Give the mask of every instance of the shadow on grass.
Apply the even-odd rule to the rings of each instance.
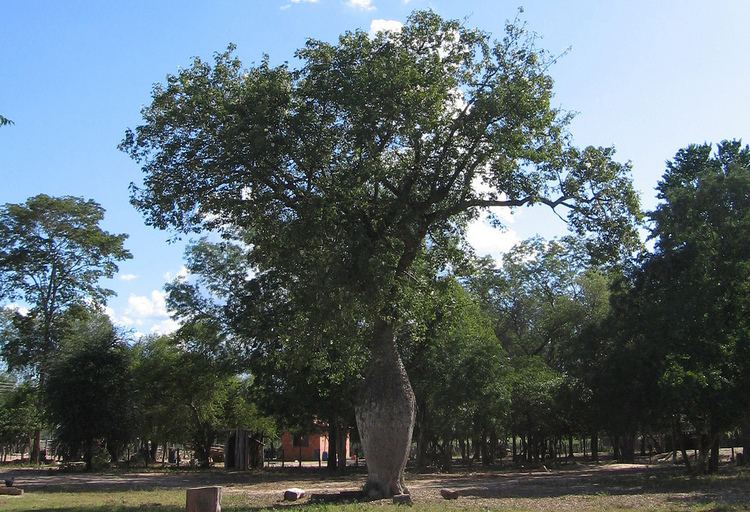
[[[351,485],[352,480],[364,479],[366,473],[360,468],[349,468],[344,472],[331,472],[318,468],[274,468],[270,470],[258,471],[192,470],[156,472],[122,471],[92,473],[82,472],[54,471],[42,469],[18,469],[0,473],[0,479],[15,476],[17,485],[28,491],[39,491],[47,493],[66,492],[90,492],[143,491],[181,489],[212,485],[230,486],[237,485],[250,485],[266,483],[301,482],[310,484],[321,482],[332,484],[341,483],[342,487]]]

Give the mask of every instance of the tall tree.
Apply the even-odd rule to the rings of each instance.
[[[653,221],[652,236],[657,240],[654,253],[645,257],[633,280],[633,288],[629,298],[629,336],[623,340],[624,346],[635,346],[653,362],[651,380],[656,381],[665,401],[677,424],[684,422],[695,432],[699,453],[696,469],[700,472],[716,470],[718,459],[708,460],[711,449],[718,455],[718,437],[725,430],[742,422],[734,412],[738,410],[748,411],[746,371],[750,368],[746,346],[750,331],[750,172],[750,148],[737,141],[722,141],[714,151],[710,144],[692,145],[677,152],[658,185],[660,203],[651,216]]]
[[[288,300],[318,295],[335,298],[366,334],[370,357],[357,405],[357,422],[368,464],[367,490],[374,496],[404,492],[403,471],[408,454],[415,413],[414,395],[396,347],[395,332],[402,316],[397,306],[412,265],[425,245],[436,243],[445,232],[457,231],[482,208],[545,205],[566,215],[571,227],[588,238],[590,250],[609,257],[637,239],[631,223],[638,202],[629,177],[629,166],[612,161],[612,148],[572,148],[565,127],[569,117],[551,106],[552,81],[546,72],[554,58],[535,48],[533,38],[519,25],[509,24],[502,40],[426,11],[412,14],[400,32],[382,32],[373,37],[362,31],[344,33],[335,45],[312,39],[295,54],[301,67],[272,66],[267,59],[246,70],[230,50],[217,55],[212,65],[199,59],[154,89],[152,103],[141,111],[146,123],[127,133],[121,147],[144,166],[144,186],[133,186],[132,202],[152,225],[188,233],[213,228],[252,247],[250,261],[269,295]]]
[[[0,208],[0,300],[23,300],[30,308],[28,315],[16,314],[14,318],[18,335],[6,340],[2,347],[2,355],[11,369],[26,369],[36,376],[42,386],[52,355],[57,351],[61,321],[66,311],[86,303],[102,304],[113,292],[99,285],[100,278],[113,276],[118,270],[116,262],[130,258],[131,254],[122,246],[128,235],[107,233],[100,226],[105,210],[94,201],[68,196],[58,198],[40,194],[20,204],[6,204]],[[35,459],[39,454],[39,433],[37,432],[35,446]]]

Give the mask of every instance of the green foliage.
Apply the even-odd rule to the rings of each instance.
[[[1,126],[11,125],[15,123],[11,120],[1,115],[0,116],[0,126]]]
[[[92,311],[86,317],[71,324],[67,330],[61,352],[52,364],[43,390],[50,422],[54,427],[57,439],[67,446],[71,454],[83,452],[87,469],[91,469],[92,460],[99,447],[108,449],[110,453],[116,456],[121,448],[133,438],[135,422],[134,386],[130,351],[106,316]]]
[[[97,284],[100,278],[113,276],[117,270],[116,262],[132,257],[122,244],[128,235],[112,235],[99,227],[105,211],[94,201],[69,196],[57,198],[40,194],[21,204],[6,204],[0,208],[0,300],[22,300],[31,307],[28,316],[16,315],[14,319],[18,335],[4,342],[2,354],[11,369],[29,368],[39,372],[52,361],[47,360],[56,350],[59,343],[59,331],[62,327],[62,315],[71,308],[85,306],[86,300],[102,305],[113,292]]]
[[[506,356],[492,330],[490,320],[473,297],[451,276],[422,282],[429,285],[429,289],[420,288],[414,292],[412,310],[417,312],[399,338],[405,365],[409,373],[417,400],[417,427],[420,450],[427,450],[427,445],[478,436],[486,437],[490,432],[501,433],[509,400]]]
[[[275,426],[270,420],[260,414],[252,400],[250,380],[236,378],[230,369],[200,352],[188,350],[180,338],[162,336],[143,340],[134,348],[135,356],[134,375],[140,413],[141,437],[157,442],[178,442],[192,445],[202,463],[207,466],[210,448],[225,430],[244,428],[263,436],[275,435]]]
[[[335,415],[352,404],[354,390],[368,355],[393,342],[393,333],[429,331],[429,316],[420,319],[420,301],[412,300],[423,258],[444,258],[443,266],[431,266],[432,274],[465,265],[465,226],[485,208],[545,205],[563,217],[593,259],[612,262],[625,257],[638,245],[634,226],[640,214],[628,164],[615,162],[613,148],[572,147],[566,128],[570,116],[552,107],[552,80],[546,73],[554,58],[535,47],[535,40],[523,27],[509,23],[502,41],[426,10],[411,14],[400,33],[345,32],[335,44],[311,39],[295,54],[300,66],[271,66],[269,59],[245,69],[231,47],[209,63],[199,59],[153,88],[151,103],[142,110],[144,124],[127,131],[120,147],[143,167],[143,185],[131,185],[131,201],[151,225],[180,233],[219,232],[223,241],[193,247],[188,260],[203,281],[173,285],[169,297],[190,328],[210,329],[215,348],[242,347],[234,355],[246,356],[253,373],[272,397],[287,397],[285,412],[296,419],[314,414]],[[455,368],[454,380],[467,379],[475,396],[461,398],[467,419],[481,409],[477,400],[491,396],[502,404],[505,388],[493,377],[502,371],[500,346],[479,326],[479,312],[466,305],[472,321],[436,334],[434,365],[449,342],[466,345],[459,360],[488,369],[489,382]],[[572,333],[570,314],[559,307],[534,314],[533,332],[522,336],[525,349],[553,360],[560,322]],[[328,411],[306,408],[299,398],[321,399]],[[507,348],[517,342],[506,336]]]
[[[736,408],[747,406],[747,382],[743,375],[748,367],[746,344],[749,332],[750,278],[750,149],[736,141],[724,141],[718,145],[715,154],[709,144],[693,145],[679,151],[670,163],[658,187],[660,203],[652,214],[652,237],[656,239],[655,253],[645,256],[633,276],[631,290],[622,296],[620,308],[626,328],[620,330],[619,352],[640,353],[643,364],[642,381],[651,382],[651,389],[657,390],[665,409],[695,432],[701,444],[699,470],[705,471],[707,449],[720,432],[739,423]],[[626,362],[632,365],[635,358],[631,357]]]
[[[132,202],[145,214],[148,224],[187,232],[213,228],[252,247],[249,263],[261,273],[276,272],[284,285],[309,286],[324,290],[324,296],[341,288],[343,303],[371,304],[377,311],[393,303],[393,284],[407,271],[427,236],[453,229],[461,216],[474,216],[479,208],[541,204],[567,209],[570,225],[608,255],[630,246],[636,239],[631,222],[638,204],[628,177],[628,166],[613,162],[611,148],[569,148],[564,128],[568,118],[550,106],[552,80],[544,73],[551,60],[520,27],[509,25],[505,39],[494,44],[489,35],[440,18],[432,12],[415,12],[399,34],[382,33],[373,39],[363,31],[345,33],[335,45],[311,39],[297,54],[301,68],[271,67],[268,60],[245,70],[231,52],[217,54],[213,65],[196,59],[191,66],[154,88],[152,103],[141,112],[146,123],[127,133],[120,147],[143,165],[144,184],[133,188]],[[492,190],[480,193],[474,183],[482,182]]]
[[[0,391],[0,445],[7,449],[19,445],[27,445],[39,421],[37,405],[37,390],[26,382],[16,387],[12,387],[4,391]]]

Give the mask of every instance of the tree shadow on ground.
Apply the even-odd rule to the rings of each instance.
[[[287,482],[322,483],[330,485],[341,484],[341,487],[350,487],[353,480],[364,480],[365,474],[357,468],[348,469],[344,472],[332,473],[320,468],[282,468],[260,471],[239,471],[207,470],[156,472],[121,471],[111,472],[72,472],[41,469],[17,469],[0,473],[0,479],[16,477],[16,485],[28,491],[42,491],[46,493],[83,491],[90,492],[138,491],[180,489],[210,485],[232,486]]]
[[[515,498],[528,499],[561,498],[569,496],[603,496],[674,495],[664,498],[669,503],[684,505],[703,505],[714,504],[729,508],[750,503],[750,480],[732,468],[725,468],[721,475],[701,477],[691,477],[685,474],[684,469],[670,466],[653,466],[648,468],[638,467],[625,467],[610,469],[595,467],[556,472],[511,473],[484,475],[480,478],[467,479],[466,477],[446,478],[423,486],[423,488],[450,488],[457,491],[460,497],[486,499]]]

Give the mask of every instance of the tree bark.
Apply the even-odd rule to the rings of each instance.
[[[591,443],[590,447],[591,455],[591,461],[598,461],[599,457],[599,453],[598,452],[599,448],[598,443],[598,433],[594,432],[591,436]]]
[[[328,470],[334,472],[337,470],[338,449],[338,435],[337,422],[335,417],[332,417],[329,422],[328,431],[328,453],[327,466]]]
[[[364,488],[370,497],[387,497],[408,492],[403,479],[404,469],[408,458],[415,417],[415,397],[402,362],[397,350],[393,328],[386,320],[380,320],[375,324],[371,348],[371,359],[367,368],[357,407],[355,409],[357,423],[368,468],[368,478]]]
[[[716,433],[713,437],[709,459],[708,468],[708,473],[714,473],[718,472],[719,466],[720,444],[720,435]]]
[[[750,463],[750,412],[746,412],[743,419],[742,432],[742,446],[743,450],[742,465]]]

